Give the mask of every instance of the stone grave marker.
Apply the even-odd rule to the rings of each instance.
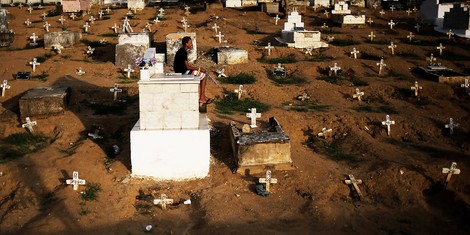
[[[22,124],[22,128],[27,128],[31,134],[32,133],[34,132],[33,127],[34,126],[38,125],[37,124],[37,122],[35,121],[31,121],[30,117],[26,117],[25,119],[26,123]]]
[[[359,197],[360,198],[364,197],[363,196],[358,186],[358,184],[362,184],[362,180],[358,179],[356,180],[352,174],[351,174],[347,176],[350,179],[343,181],[348,185],[352,185],[354,189]]]
[[[332,129],[322,128],[321,132],[320,132],[316,135],[319,137],[327,138],[330,134],[331,132],[332,134]]]
[[[390,29],[394,29],[392,28],[396,25],[395,21],[394,23],[392,18],[388,24],[390,27]]]
[[[85,74],[86,73],[81,67],[77,70],[76,74],[80,76]]]
[[[242,49],[225,46],[223,47],[219,47],[217,50],[217,56],[216,60],[217,64],[239,64],[248,63],[248,53],[247,51]]]
[[[82,33],[78,31],[61,31],[59,32],[53,32],[45,33],[43,37],[44,37],[44,48],[47,49],[53,49],[53,46],[61,45],[65,48],[68,48],[73,46],[80,41],[82,37]]]
[[[118,87],[120,86],[116,83],[115,83],[113,88],[109,89],[111,90],[109,91],[114,93],[114,99],[112,100],[116,101],[117,99],[117,94],[123,91],[123,90]]]
[[[72,179],[67,179],[66,182],[67,185],[73,185],[73,190],[78,190],[78,186],[81,185],[85,185],[86,183],[87,182],[83,179],[79,179],[78,173],[77,171],[73,171],[73,174]]]
[[[130,78],[130,74],[135,71],[134,70],[134,68],[133,70],[130,64],[128,64],[127,68],[124,68],[123,71],[127,73],[127,78]]]
[[[251,119],[251,123],[250,126],[251,128],[255,128],[257,127],[256,123],[256,119],[259,118],[261,118],[261,113],[256,113],[256,108],[251,108],[250,111],[251,111],[250,113],[246,113],[246,116]]]
[[[28,63],[32,66],[33,70],[34,73],[36,69],[37,64],[38,65],[41,65],[39,64],[41,63],[37,62],[37,58],[33,58],[33,60]]]
[[[277,183],[277,179],[276,178],[272,178],[271,172],[272,171],[268,170],[266,172],[266,177],[264,178],[259,178],[259,183],[266,184],[266,191],[269,192],[270,192],[270,185],[273,184]]]
[[[243,93],[246,93],[246,90],[243,89],[243,85],[239,85],[239,88],[234,90],[234,91],[237,95],[239,101],[240,100]]]
[[[360,88],[356,88],[355,90],[355,94],[353,94],[353,99],[357,99],[356,98],[360,101],[362,101],[362,98],[360,97],[364,96],[364,92],[362,92],[358,89]]]
[[[384,69],[385,66],[386,68],[386,63],[385,65],[384,60],[382,57],[379,63],[377,63],[377,66],[379,66],[379,73],[377,74],[382,75],[382,73]]]
[[[357,48],[353,48],[353,49],[354,50],[349,53],[353,55],[356,60],[357,58],[357,54],[360,53],[360,52],[355,49]]]
[[[387,132],[388,136],[390,136],[391,128],[389,127],[393,124],[395,124],[395,121],[391,121],[390,118],[390,116],[388,115],[386,115],[386,120],[384,121],[382,121],[382,125],[386,125],[387,127]]]
[[[215,32],[217,34],[218,33],[218,29],[220,28],[215,22],[213,26],[212,27],[212,28]]]
[[[47,22],[45,22],[43,27],[45,28],[46,32],[49,32],[49,28],[51,25]]]
[[[85,22],[85,25],[83,25],[83,28],[85,32],[88,32],[88,29],[91,27],[88,22]]]
[[[371,32],[368,36],[370,39],[370,41],[374,41],[372,40],[377,36],[373,34],[375,33]]]
[[[407,38],[408,38],[411,43],[414,37],[415,37],[411,31],[408,36],[407,34]]]
[[[419,86],[418,81],[415,81],[415,85],[410,88],[410,89],[415,91],[415,96],[418,97],[419,90],[422,90],[422,86]]]
[[[218,34],[215,35],[216,38],[218,38],[218,42],[221,43],[222,43],[222,37],[224,37],[224,34],[223,36],[219,30]]]
[[[2,97],[6,96],[5,95],[6,89],[10,89],[10,85],[8,85],[8,81],[7,80],[3,80],[3,82],[4,83],[0,84],[0,86],[2,89]]]
[[[274,16],[275,24],[276,25],[277,25],[280,18],[279,17],[277,13],[275,17]]]
[[[37,117],[46,118],[50,116],[64,113],[67,108],[67,105],[69,101],[71,91],[70,87],[62,86],[53,86],[49,87],[36,87],[29,90],[23,95],[20,98],[18,102],[19,106],[20,116],[22,119],[26,117]]]
[[[156,205],[160,205],[163,210],[165,210],[167,205],[171,205],[175,202],[174,201],[173,199],[168,199],[166,194],[161,194],[160,199],[154,199],[154,204]]]
[[[391,41],[389,47],[388,45],[389,50],[390,48],[391,50],[392,55],[394,55],[395,52],[395,48],[397,48],[397,45],[392,42],[394,41]]]
[[[457,168],[457,163],[453,161],[450,168],[443,168],[442,171],[443,174],[447,174],[447,175],[445,182],[446,187],[450,181],[451,178],[453,174],[460,174],[461,170]]]
[[[459,126],[459,124],[458,123],[454,123],[453,118],[449,118],[449,123],[447,124],[445,124],[445,128],[450,130],[450,134],[453,135],[454,129],[455,128]]]
[[[435,48],[438,49],[440,53],[440,56],[442,56],[442,53],[445,48],[442,44],[441,42],[438,47]]]
[[[275,47],[271,46],[271,43],[267,43],[269,44],[264,48],[268,51],[268,57],[271,53],[271,50]]]
[[[330,74],[328,75],[332,76],[333,72],[336,77],[338,71],[341,70],[341,67],[337,66],[337,63],[334,63],[334,66],[330,66]]]

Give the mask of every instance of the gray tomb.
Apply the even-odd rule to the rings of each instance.
[[[71,47],[82,39],[82,33],[77,31],[63,31],[61,32],[53,32],[45,33],[44,36],[44,48],[47,49],[53,49],[54,46],[58,46],[59,45],[65,48]]]
[[[227,65],[234,64],[239,64],[248,63],[248,52],[245,50],[237,48],[227,47],[222,47],[217,49],[217,64],[229,64]]]
[[[24,119],[26,117],[40,117],[44,118],[53,115],[62,114],[66,109],[69,99],[71,91],[71,87],[59,86],[54,86],[52,87],[38,87],[27,91],[26,94],[21,97],[19,101],[19,106],[21,119]]]
[[[142,32],[140,33],[122,33],[118,35],[118,44],[116,45],[115,64],[117,66],[123,66],[127,67],[128,64],[135,65],[135,59],[144,55],[147,50],[150,46],[151,42],[151,34],[147,32]]]

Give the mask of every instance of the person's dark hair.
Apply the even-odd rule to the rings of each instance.
[[[184,37],[183,37],[182,41],[182,45],[185,46],[188,41],[192,39],[190,38],[192,37],[186,36]]]

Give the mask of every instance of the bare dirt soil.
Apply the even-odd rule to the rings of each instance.
[[[47,147],[0,165],[0,234],[143,234],[146,225],[153,225],[152,234],[462,234],[470,232],[470,147],[469,96],[459,84],[442,84],[425,77],[417,77],[410,71],[413,67],[427,64],[425,58],[433,53],[442,64],[457,71],[470,71],[470,42],[460,38],[447,39],[446,35],[434,33],[428,25],[417,33],[413,27],[420,13],[408,15],[403,11],[387,11],[382,18],[376,9],[362,9],[374,22],[361,28],[341,28],[323,14],[324,9],[310,10],[302,17],[307,29],[324,31],[321,37],[334,36],[338,43],[350,39],[357,45],[341,46],[330,45],[326,50],[314,50],[312,57],[298,49],[277,46],[275,37],[279,35],[286,17],[275,26],[273,17],[259,11],[224,9],[217,5],[206,10],[194,6],[188,20],[191,27],[189,31],[197,33],[198,65],[214,71],[223,67],[215,64],[207,53],[214,47],[220,46],[211,27],[213,23],[201,24],[212,17],[225,36],[223,46],[234,46],[249,51],[249,63],[224,66],[227,76],[245,72],[255,75],[257,82],[246,86],[248,97],[270,105],[270,110],[262,114],[262,123],[274,115],[291,138],[291,151],[294,170],[272,172],[279,182],[271,187],[272,193],[267,197],[256,195],[255,180],[263,175],[242,175],[231,173],[236,168],[229,142],[228,124],[234,120],[239,126],[249,122],[244,113],[224,114],[217,112],[214,104],[208,106],[207,112],[215,131],[211,139],[212,164],[209,177],[202,179],[180,182],[164,182],[130,177],[129,132],[138,118],[138,92],[136,79],[125,79],[123,72],[113,64],[116,39],[110,26],[120,22],[128,10],[123,8],[114,10],[106,19],[94,21],[89,33],[84,33],[82,42],[57,54],[42,47],[30,49],[25,47],[32,32],[41,37],[45,32],[40,15],[54,6],[28,13],[26,8],[8,7],[9,26],[16,33],[13,46],[0,49],[0,74],[11,86],[2,99],[0,133],[1,139],[15,133],[24,133],[19,116],[18,100],[25,91],[35,87],[62,84],[73,88],[68,111],[61,115],[39,119],[34,131],[54,140]],[[182,31],[180,23],[184,10],[177,6],[165,6],[166,20],[152,26],[154,44],[159,52],[164,52],[165,34]],[[258,62],[263,57],[268,59],[291,57],[298,62],[283,65],[288,73],[305,78],[305,83],[294,85],[275,84],[266,74],[277,65]],[[125,91],[120,97],[127,100],[125,112],[97,115],[91,104],[113,104],[110,89],[116,81]],[[74,170],[89,184],[99,185],[96,200],[84,201],[81,194],[87,187],[81,186],[77,192],[65,184]],[[46,17],[52,31],[73,30],[80,31],[88,15],[74,21],[68,17],[63,27],[58,21],[59,16]],[[49,75],[44,79],[14,80],[13,75],[20,71],[32,71],[27,64],[34,57],[47,57],[32,75]],[[149,7],[130,20],[134,30],[138,32],[158,13],[157,9]],[[176,204],[164,211],[152,204],[152,199],[163,193],[177,201],[191,199],[192,205]],[[342,79],[335,83],[316,79],[327,75],[326,69],[334,63],[343,68]],[[363,180],[361,201],[344,181],[349,173]],[[457,162],[462,174],[454,176],[445,189],[442,168],[451,166],[451,162]],[[236,89],[239,85],[223,84],[220,88],[208,83],[208,96],[222,99],[224,91]],[[311,97],[312,109],[295,111],[296,97],[306,91]],[[107,43],[98,48],[90,58],[84,53],[87,44],[105,38]],[[387,113],[396,122],[389,137],[382,123]],[[351,99],[359,80],[365,95],[362,102]],[[452,136],[444,126],[451,117],[459,124]],[[333,129],[332,136],[324,140],[315,136],[324,127]],[[379,58],[383,56],[387,67],[384,76],[377,76]],[[101,127],[102,141],[88,138],[87,133]],[[108,157],[110,148],[116,143],[122,150],[115,158]],[[417,80],[421,86],[420,98],[416,98],[410,88]],[[387,47],[391,39],[397,44],[396,55],[392,55]],[[372,30],[377,36],[376,43],[369,43],[367,36]],[[269,42],[276,46],[268,57],[264,47]],[[353,46],[361,52],[357,60],[350,56]],[[416,36],[413,43],[408,43],[406,36],[411,30]],[[446,48],[441,57],[436,49],[440,41]],[[392,30],[387,24],[391,18],[399,24]],[[86,71],[86,75],[77,76],[75,71],[81,67]],[[93,6],[92,13],[95,18],[99,9],[106,6]],[[24,27],[27,18],[34,22],[31,27]],[[321,55],[330,60],[311,61]],[[329,29],[320,29],[324,22],[329,24]]]

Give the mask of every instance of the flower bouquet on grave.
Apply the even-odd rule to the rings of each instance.
[[[156,64],[156,62],[157,62],[155,58],[150,58],[150,59],[142,57],[137,57],[135,60],[135,65],[139,67],[141,68],[139,69],[147,69],[152,66]]]

